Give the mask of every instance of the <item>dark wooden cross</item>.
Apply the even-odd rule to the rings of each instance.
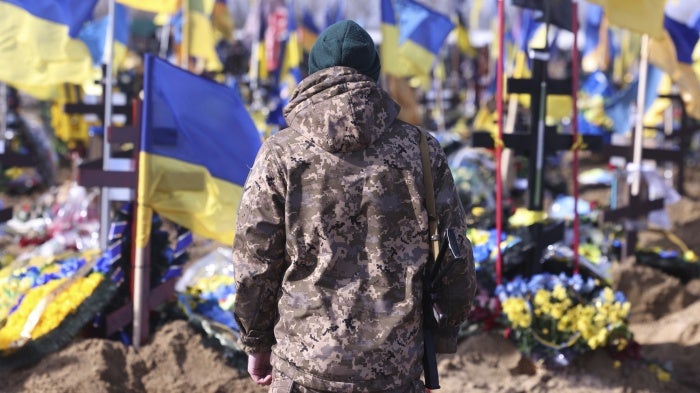
[[[572,79],[552,79],[547,76],[548,49],[531,49],[531,57],[533,64],[532,78],[508,78],[507,93],[514,94],[526,94],[530,96],[530,122],[528,130],[503,135],[503,146],[513,149],[516,154],[529,157],[527,208],[532,211],[542,211],[544,198],[543,192],[544,168],[545,157],[559,151],[571,149],[576,142],[571,134],[558,133],[556,126],[545,125],[546,99],[547,95],[572,95]],[[563,223],[548,226],[538,222],[529,228],[530,234],[535,245],[531,252],[533,261],[539,261],[545,249],[551,244],[563,240],[564,234]],[[473,146],[491,148],[495,146],[493,136],[487,132],[474,132],[473,137]],[[594,150],[602,148],[602,137],[595,135],[582,135],[583,146],[576,147]],[[536,268],[537,264],[531,265]]]
[[[623,224],[625,232],[625,240],[623,249],[621,253],[621,259],[624,259],[633,253],[637,243],[638,238],[637,234],[639,229],[634,223],[635,220],[641,219],[653,211],[663,209],[665,205],[663,198],[658,198],[653,200],[649,200],[646,183],[640,180],[642,186],[636,196],[631,193],[631,186],[627,186],[626,181],[624,189],[627,193],[629,199],[627,205],[619,207],[613,207],[609,209],[603,210],[599,218],[600,222],[610,222]],[[618,195],[612,195],[615,199]]]
[[[516,154],[529,157],[528,186],[528,209],[534,211],[543,211],[544,158],[558,151],[571,149],[575,142],[571,134],[557,133],[557,126],[545,125],[546,103],[546,95],[571,95],[572,85],[571,79],[552,79],[547,76],[547,64],[549,53],[542,49],[534,49],[532,55],[533,67],[532,78],[508,78],[507,93],[514,94],[525,94],[530,95],[530,120],[529,129],[525,132],[516,130],[513,134],[503,134],[503,146],[514,150]],[[495,147],[492,135],[487,132],[475,132],[473,136],[473,146],[491,148]],[[602,137],[595,135],[582,135],[583,145],[579,148],[585,148],[589,150],[599,150],[603,144]]]
[[[690,118],[687,113],[684,103],[680,95],[674,94],[668,95],[659,95],[659,98],[667,98],[680,105],[681,111],[680,127],[674,129],[668,134],[664,133],[664,140],[677,140],[677,147],[657,147],[653,148],[647,147],[642,147],[642,155],[644,159],[653,160],[658,163],[671,162],[677,167],[677,175],[675,181],[676,190],[682,195],[687,195],[685,189],[684,183],[685,173],[685,161],[693,132],[698,129],[692,127]],[[602,152],[605,157],[622,157],[628,162],[632,161],[633,157],[633,144],[627,145],[618,145],[608,144],[603,147]],[[663,126],[645,127],[643,128],[654,129],[660,132],[666,131]]]
[[[70,103],[64,104],[64,112],[68,114],[93,114],[98,116],[104,124],[106,110],[104,102],[106,102],[106,92],[104,88],[106,75],[106,66],[102,65],[102,80],[97,80],[96,83],[103,85],[102,96],[102,103],[95,104],[77,103]],[[125,105],[112,105],[112,115],[118,114],[126,116],[126,123],[129,124],[133,122],[134,115],[131,104]]]

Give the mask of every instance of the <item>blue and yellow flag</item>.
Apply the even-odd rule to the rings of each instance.
[[[406,77],[421,74],[428,74],[418,69],[408,58],[404,57],[400,49],[400,33],[399,20],[392,0],[381,0],[381,22],[380,29],[382,37],[380,48],[380,55],[382,67],[382,73],[398,77]]]
[[[103,15],[86,23],[80,32],[79,37],[87,46],[90,52],[94,65],[99,66],[105,61],[104,57],[109,15]],[[113,64],[116,69],[125,58],[128,50],[129,28],[129,16],[127,8],[123,5],[119,4],[115,4],[114,25],[114,31]]]
[[[662,37],[650,40],[649,47],[649,61],[667,73],[679,89],[684,101],[687,113],[696,119],[700,119],[700,81],[693,65],[694,61],[693,55],[697,50],[700,37],[700,2],[693,0],[674,0],[667,3],[664,12],[664,33]]]
[[[144,94],[141,133],[141,149],[139,157],[139,181],[137,199],[143,214],[138,217],[137,246],[143,247],[150,231],[150,215],[151,209],[163,217],[191,230],[195,234],[227,244],[233,244],[236,217],[243,185],[261,144],[260,135],[236,92],[229,87],[191,73],[153,56],[145,55]]]
[[[304,9],[302,16],[301,23],[299,30],[299,35],[303,51],[309,53],[320,33],[320,30],[316,24],[311,13],[308,9]]]
[[[395,8],[398,15],[399,36],[400,54],[412,62],[416,68],[425,74],[429,74],[436,60],[442,46],[447,37],[455,27],[449,17],[412,0],[394,0]]]
[[[91,18],[97,0],[0,0],[0,81],[16,86],[31,86],[35,88],[49,86],[55,86],[65,83],[81,84],[93,78],[92,60],[87,47],[78,37],[84,23]]]
[[[598,70],[606,71],[613,60],[614,52],[612,31],[609,29],[608,24],[604,17],[604,11],[601,6],[594,4],[588,4],[585,10],[585,18],[583,26],[583,30],[585,35],[585,44],[582,53],[582,60],[581,67],[584,72],[588,73],[592,73]]]

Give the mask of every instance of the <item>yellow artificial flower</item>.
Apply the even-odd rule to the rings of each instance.
[[[562,301],[566,300],[568,299],[568,295],[566,290],[564,286],[557,284],[552,291],[552,297],[557,300]]]
[[[532,319],[527,302],[523,298],[509,297],[502,304],[502,308],[507,317],[512,323],[515,328],[529,328],[532,322]]]
[[[105,277],[99,273],[93,273],[87,276],[79,278],[64,291],[58,294],[47,306],[37,324],[31,332],[31,338],[36,339],[53,330],[88,297],[93,293],[95,289]],[[25,326],[28,318],[39,302],[52,291],[67,280],[63,278],[50,281],[42,286],[36,287],[28,291],[17,309],[8,317],[5,325],[0,330],[0,349],[7,349],[14,342],[21,338],[21,333]]]

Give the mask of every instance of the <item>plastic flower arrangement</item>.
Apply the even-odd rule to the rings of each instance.
[[[506,328],[505,332],[508,337],[513,340],[526,355],[541,359],[552,365],[566,366],[576,355],[601,348],[617,353],[624,351],[632,340],[632,335],[627,326],[630,304],[621,292],[615,292],[609,287],[600,285],[596,280],[578,275],[568,276],[562,273],[558,275],[543,273],[525,279],[519,276],[509,282],[498,286],[494,292],[502,305],[501,321]]]
[[[231,248],[218,248],[188,266],[183,275],[176,285],[179,303],[189,318],[203,318],[221,325],[234,332],[240,330],[232,314],[236,291],[231,261]]]
[[[12,270],[4,279],[6,284],[12,284],[13,290],[4,300],[0,322],[0,364],[15,367],[20,367],[36,360],[39,356],[64,344],[86,324],[112,297],[116,290],[116,284],[109,277],[115,263],[121,256],[121,242],[115,242],[104,252],[94,249],[85,250],[78,253],[65,254],[49,263],[32,264]]]
[[[22,346],[28,340],[40,337],[55,329],[67,316],[75,311],[93,292],[103,279],[104,275],[98,272],[89,273],[94,266],[99,253],[91,249],[79,258],[71,257],[47,266],[40,270],[35,268],[23,269],[22,273],[18,274],[19,282],[31,282],[25,292],[20,295],[15,304],[4,316],[4,323],[0,329],[0,351]]]
[[[239,328],[233,316],[233,308],[235,303],[236,291],[231,260],[232,249],[221,247],[211,252],[200,259],[188,265],[175,287],[177,293],[178,303],[191,325],[201,331],[209,343],[220,350],[227,362],[236,367],[245,367],[245,363],[240,364],[242,352],[238,344],[239,336]]]
[[[479,284],[489,290],[493,290],[495,287],[494,276],[495,278],[495,262],[497,258],[497,237],[495,229],[487,230],[475,228],[468,228],[466,236],[471,241],[474,257],[475,267]],[[518,270],[518,266],[522,264],[522,249],[526,246],[520,237],[502,232],[500,244],[505,275]]]
[[[658,269],[666,273],[679,279],[681,282],[686,283],[693,279],[700,278],[700,263],[697,255],[691,250],[685,247],[680,251],[665,249],[658,247],[650,247],[648,248],[637,248],[635,251],[635,256],[638,263]]]
[[[17,310],[9,316],[5,325],[0,331],[0,349],[4,350],[23,342],[22,338],[36,339],[52,331],[88,297],[92,294],[104,277],[101,273],[93,273],[87,276],[78,278],[64,291],[59,293],[54,300],[47,305],[36,326],[28,331],[29,337],[24,336],[27,324],[31,322],[32,312],[43,299],[64,283],[68,279],[59,279],[51,281],[41,286],[31,289],[24,298]]]

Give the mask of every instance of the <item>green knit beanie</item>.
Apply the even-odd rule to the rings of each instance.
[[[380,60],[374,43],[370,35],[354,21],[344,20],[333,24],[319,35],[310,52],[308,61],[310,74],[323,69],[335,66],[342,66],[351,67],[368,76],[378,82],[380,71]]]

